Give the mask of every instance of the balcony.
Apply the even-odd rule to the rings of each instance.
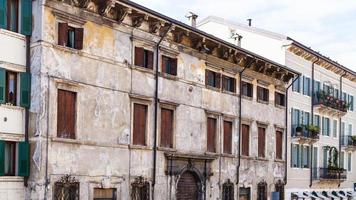
[[[325,181],[334,181],[339,180],[339,173],[340,175],[340,179],[341,181],[345,181],[347,178],[347,172],[345,169],[333,168],[314,168],[313,178],[316,180]]]
[[[20,107],[2,104],[1,106],[0,104],[0,133],[2,134],[23,135],[24,135],[24,127],[25,113],[25,109]]]
[[[20,66],[25,66],[26,64],[26,43],[25,36],[18,33],[12,32],[4,29],[0,29],[0,53],[1,51],[0,58],[0,64],[3,63],[9,63],[14,64]]]
[[[315,107],[320,113],[324,113],[329,115],[341,117],[345,115],[347,112],[349,106],[347,102],[335,97],[332,95],[324,91],[319,91],[314,94],[314,101],[313,103]]]
[[[345,150],[354,151],[356,150],[356,136],[341,136],[341,143],[342,147],[346,148],[345,149]]]
[[[293,125],[292,128],[292,138],[296,140],[298,140],[299,143],[313,143],[319,140],[320,136],[320,132],[319,127],[310,125],[307,126],[303,125]]]

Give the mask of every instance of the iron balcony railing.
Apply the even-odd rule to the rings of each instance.
[[[340,175],[340,180],[346,180],[347,178],[347,173],[346,169],[327,168],[314,168],[313,174],[313,178],[316,180],[338,180],[339,178],[339,173]]]
[[[341,136],[341,145],[345,147],[355,147],[356,149],[356,136]]]
[[[321,105],[338,110],[343,112],[347,112],[349,106],[347,102],[332,95],[324,91],[316,91],[314,95],[314,99],[313,104],[316,105]]]
[[[304,126],[298,125],[292,125],[292,137],[296,138],[301,137],[312,139],[319,139],[320,135],[319,133],[314,133],[310,131],[307,130]]]

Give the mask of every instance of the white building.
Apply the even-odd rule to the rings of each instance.
[[[287,157],[287,166],[285,193],[285,199],[309,199],[317,197],[322,199],[341,198],[350,197],[356,182],[356,155],[354,151],[356,147],[355,129],[356,125],[356,114],[354,106],[354,96],[356,96],[356,73],[321,54],[286,36],[246,25],[233,22],[216,17],[208,17],[198,24],[199,29],[210,33],[227,41],[235,44],[302,73],[302,77],[294,83],[288,94],[288,129],[286,153]],[[310,131],[314,128],[319,126],[320,134],[314,134]],[[313,121],[315,126],[309,126]]]

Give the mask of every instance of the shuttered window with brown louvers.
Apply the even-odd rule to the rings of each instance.
[[[146,67],[149,69],[153,69],[153,61],[154,53],[152,51],[146,50],[145,49],[146,59],[145,57],[146,63]]]
[[[135,47],[135,65],[138,66],[144,67],[144,49],[140,47]]]
[[[68,26],[68,23],[58,23],[58,43],[59,45],[77,49],[77,50],[81,50],[83,49],[83,45],[84,29],[82,28],[76,28]],[[73,33],[74,35],[74,36],[72,35]]]
[[[283,138],[283,133],[280,131],[276,131],[276,158],[278,159],[282,159],[282,152],[283,144],[282,146],[283,142],[282,144]]]
[[[230,77],[226,76],[222,76],[223,83],[222,86],[224,91],[234,92],[236,91],[235,87],[236,88],[235,86],[236,82],[235,78]]]
[[[75,28],[75,49],[80,50],[84,49],[83,48],[83,43],[84,29],[82,28]]]
[[[66,46],[68,41],[68,23],[58,23],[58,44],[62,46]]]
[[[223,152],[226,154],[231,154],[232,152],[232,122],[228,121],[224,121],[224,135]]]
[[[57,137],[62,138],[76,139],[75,138],[76,115],[76,93],[74,92],[62,90],[58,90],[57,114]]]
[[[265,88],[261,87],[258,86],[257,89],[258,95],[257,97],[259,101],[261,101],[268,102],[269,100],[269,90]]]
[[[147,50],[141,47],[135,47],[135,65],[138,66],[150,69],[153,69],[153,55],[154,55],[152,51]]]
[[[146,144],[146,131],[147,111],[147,105],[137,104],[135,102],[134,106],[133,121],[133,144],[136,145],[140,145],[145,146]]]
[[[277,92],[275,92],[275,104],[281,106],[285,106],[285,95],[281,93]]]
[[[164,73],[176,76],[177,74],[177,59],[175,58],[171,58],[166,56],[162,56],[161,71]]]
[[[173,148],[173,125],[174,111],[169,109],[162,108],[161,111],[161,147],[169,148]]]
[[[209,118],[211,117],[207,118],[207,151],[210,152],[216,152],[215,142],[216,140],[216,124],[217,120],[214,118]]]
[[[265,128],[259,127],[258,128],[258,157],[263,158],[265,157],[265,139],[266,141],[265,134]]]
[[[245,96],[249,97],[253,97],[253,85],[251,83],[243,82],[242,83],[242,95]]]
[[[242,127],[242,135],[241,142],[242,150],[241,154],[245,156],[249,156],[249,150],[250,142],[249,131],[250,127],[247,125],[243,124]]]

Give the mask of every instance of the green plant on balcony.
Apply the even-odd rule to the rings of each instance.
[[[305,125],[306,130],[309,131],[311,137],[314,138],[318,137],[320,133],[320,127],[315,125],[309,124],[311,125]]]
[[[356,145],[356,135],[352,136],[351,135],[352,143],[355,147]]]

